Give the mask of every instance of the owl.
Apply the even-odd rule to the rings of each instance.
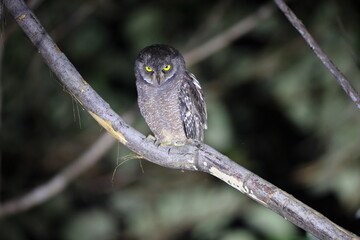
[[[207,115],[206,106],[203,93],[200,84],[193,74],[186,70],[185,62],[183,57],[178,50],[170,46],[161,44],[149,46],[141,50],[136,60],[134,69],[136,78],[136,83],[138,95],[138,103],[141,113],[149,127],[155,136],[157,143],[164,145],[180,145],[184,144],[190,139],[202,142],[204,138],[204,129],[207,129]]]

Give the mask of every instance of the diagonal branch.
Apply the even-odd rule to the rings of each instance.
[[[22,0],[4,0],[5,5],[42,56],[47,64],[72,96],[78,100],[94,119],[118,140],[130,149],[149,161],[162,166],[175,169],[206,172],[222,180],[261,204],[282,216],[320,239],[359,239],[356,235],[340,227],[322,215],[275,186],[237,164],[207,145],[196,146],[188,145],[181,147],[157,147],[143,135],[131,127],[119,116],[110,107],[89,85],[81,76],[71,63],[52,40],[33,13]]]
[[[81,155],[73,164],[67,167],[54,177],[45,184],[39,186],[34,189],[25,195],[17,199],[12,200],[0,205],[0,218],[1,218],[19,211],[25,210],[44,202],[44,201],[48,199],[55,194],[61,192],[68,184],[70,182],[80,174],[88,169],[96,163],[100,157],[99,156],[107,152],[112,145],[107,143],[113,142],[113,138],[108,134],[104,134],[89,148],[90,150]]]
[[[308,31],[301,21],[297,17],[294,13],[286,4],[283,0],[274,0],[274,1],[290,22],[297,30],[316,55],[325,66],[332,74],[334,76],[345,92],[356,105],[360,110],[360,98],[357,92],[351,85],[347,79],[325,53],[320,47]]]
[[[208,41],[193,50],[189,53],[184,55],[187,64],[190,65],[194,64],[204,59],[223,48],[236,39],[250,31],[262,21],[269,17],[273,11],[273,6],[269,4],[265,4],[265,5],[258,9],[255,13],[244,19],[240,21],[236,24],[232,26],[224,32],[212,38]]]

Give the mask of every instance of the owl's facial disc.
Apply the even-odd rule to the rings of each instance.
[[[148,63],[150,64],[144,64],[143,79],[147,82],[153,85],[161,85],[169,79],[174,75],[174,71],[173,66],[172,64],[162,64],[156,65],[152,64]]]
[[[151,85],[156,86],[160,86],[165,83],[173,79],[175,75],[180,76],[186,72],[185,63],[183,58],[181,54],[175,49],[166,45],[156,44],[147,47],[142,50],[139,54],[137,59],[135,63],[135,74],[138,80],[144,81]]]

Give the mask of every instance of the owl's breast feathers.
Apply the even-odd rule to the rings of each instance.
[[[154,134],[158,141],[162,143],[167,142],[182,142],[187,140],[181,117],[179,105],[179,90],[181,81],[177,81],[176,79],[167,82],[160,86],[149,85],[143,81],[137,81],[138,96],[138,100],[140,111],[149,127]]]
[[[186,72],[181,76],[178,75],[161,86],[153,86],[141,81],[137,81],[138,95],[138,99],[140,110],[151,130],[159,142],[164,142],[185,141],[188,139],[194,139],[199,141],[203,141],[204,135],[204,131],[207,127],[207,115],[205,102],[202,90],[199,83],[193,74]]]

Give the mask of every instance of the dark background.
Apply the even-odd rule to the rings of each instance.
[[[345,94],[332,76],[319,61],[277,8],[269,18],[261,22],[247,34],[188,69],[201,81],[207,101],[209,122],[205,142],[260,176],[281,188],[348,230],[360,235],[360,112]],[[202,173],[175,171],[133,158],[131,152],[119,144],[115,145],[93,166],[69,184],[67,188],[40,206],[0,219],[0,239],[18,240],[33,239],[75,240],[80,239],[219,239],[223,240],[242,239],[311,239],[304,232],[279,216],[256,203],[219,180]],[[89,84],[121,115],[132,115],[131,125],[146,135],[150,133],[137,109],[133,64],[137,54],[143,47],[155,43],[168,43],[185,54],[255,12],[268,1],[224,0],[204,1],[75,0],[71,1],[49,0],[31,0],[34,11],[46,29]],[[74,161],[94,143],[104,131],[66,92],[11,17],[7,15],[2,22],[1,38],[5,41],[2,54],[0,203],[21,196],[45,182]],[[289,1],[290,6],[303,21],[318,42],[351,81],[355,88],[360,89],[359,75],[360,25],[360,1],[316,0]],[[117,163],[130,159],[115,170]]]

